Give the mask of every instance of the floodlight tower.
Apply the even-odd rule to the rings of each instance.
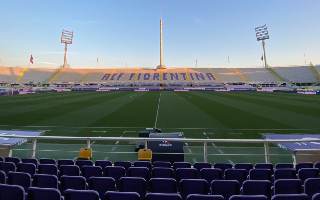
[[[162,69],[160,68],[165,68],[165,66],[163,60],[163,22],[161,17],[160,19],[160,63],[157,68]]]
[[[268,67],[266,58],[265,45],[265,40],[268,39],[269,39],[269,34],[267,29],[267,25],[266,24],[262,26],[260,26],[255,28],[256,36],[258,42],[261,41],[262,41],[263,53],[264,65],[266,69]]]
[[[64,52],[64,63],[62,67],[64,68],[67,67],[67,46],[71,44],[72,44],[73,38],[73,31],[69,31],[64,29],[62,30],[61,39],[61,43],[65,45]]]

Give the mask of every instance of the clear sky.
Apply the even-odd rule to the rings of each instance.
[[[159,62],[159,20],[162,15],[164,22],[164,61],[167,66],[195,66],[195,59],[198,63],[198,67],[242,67],[263,66],[260,58],[262,54],[261,44],[256,41],[254,27],[259,25],[268,24],[271,39],[266,44],[268,63],[273,66],[296,65],[302,65],[306,62],[320,63],[320,0],[1,0],[0,11],[0,65],[28,65],[30,53],[34,58],[35,62],[34,66],[60,66],[63,61],[63,46],[60,42],[60,35],[63,28],[74,30],[74,42],[69,49],[69,65],[82,67],[87,66],[130,66],[155,67]]]

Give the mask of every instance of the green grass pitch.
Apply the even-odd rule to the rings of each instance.
[[[108,93],[86,92],[72,92],[68,93],[53,93],[12,96],[0,96],[0,129],[37,130],[44,130],[46,135],[77,136],[138,136],[138,131],[148,127],[160,127],[164,132],[183,131],[186,138],[261,138],[262,133],[320,133],[320,96],[310,96],[280,93],[255,93],[251,92],[227,93],[201,92],[112,92]],[[129,159],[134,145],[125,143],[110,144],[108,148],[97,143],[93,147],[97,151],[96,155],[100,158],[119,159]],[[259,147],[237,145],[237,150],[229,145],[217,144],[210,146],[210,154],[229,153],[240,152],[260,152],[261,148],[254,150]],[[187,158],[192,161],[200,161],[202,151],[201,146],[189,144],[186,148]],[[43,151],[39,151],[39,157],[50,153],[55,157],[64,157],[64,152],[53,151],[56,147],[48,148],[49,144],[42,144]],[[222,156],[212,155],[212,159],[233,160],[238,161],[241,156]],[[17,148],[16,153],[26,154],[23,150],[29,148],[27,144]],[[79,146],[75,146],[69,153],[76,156]],[[259,161],[264,158],[255,154],[255,160]],[[64,144],[62,148],[68,148]],[[276,152],[281,151],[275,148]]]

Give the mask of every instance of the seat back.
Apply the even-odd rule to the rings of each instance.
[[[59,167],[60,175],[61,176],[65,175],[68,176],[79,176],[80,174],[80,168],[76,165],[62,165]]]
[[[117,183],[120,178],[125,176],[126,175],[126,171],[124,167],[120,166],[108,166],[104,168],[104,176],[107,177],[111,177],[115,179]]]
[[[21,162],[20,158],[14,157],[5,157],[5,162],[11,162],[17,164]]]
[[[119,166],[124,167],[127,171],[128,168],[132,166],[132,163],[129,161],[116,161],[115,163],[114,161],[114,166]]]
[[[18,185],[12,185],[0,184],[0,199],[7,200],[24,200],[25,198],[25,192],[24,188]]]
[[[305,180],[304,185],[304,193],[305,193],[311,197],[312,196],[317,193],[320,193],[320,178],[309,178]]]
[[[28,199],[31,200],[61,200],[61,194],[59,190],[54,188],[46,188],[30,187],[28,190]]]
[[[59,159],[58,161],[57,159],[58,167],[60,167],[62,165],[74,165],[74,163],[75,165],[74,160],[68,159]]]
[[[32,163],[18,163],[17,166],[17,170],[18,172],[22,172],[30,174],[32,177],[36,172],[36,165]]]
[[[14,172],[16,171],[16,167],[15,163],[11,162],[0,162],[0,170],[4,171],[6,174],[10,172]]]
[[[219,180],[223,178],[223,171],[221,169],[217,168],[204,168],[200,170],[200,178],[204,179],[208,181],[208,183],[211,183],[212,180]]]
[[[107,166],[112,166],[112,162],[107,160],[96,160],[95,162],[95,166],[99,166],[103,169]]]
[[[246,169],[248,171],[252,169],[253,169],[253,164],[249,163],[238,163],[234,165],[234,168],[237,169]]]
[[[91,190],[79,190],[67,189],[64,193],[65,200],[99,200],[99,195],[97,191]]]
[[[221,195],[207,195],[195,194],[192,194],[188,195],[186,200],[224,200],[224,197]]]
[[[102,199],[103,199],[105,192],[110,191],[116,191],[116,183],[114,178],[108,177],[92,177],[88,179],[88,186],[90,190],[94,190],[98,192],[101,200]]]
[[[209,184],[206,180],[202,179],[182,179],[179,184],[180,188],[180,192],[183,198],[185,198],[190,194],[208,194],[209,190]]]
[[[149,169],[153,168],[152,167],[152,165],[150,161],[135,161],[133,164],[134,167],[145,167]]]
[[[274,178],[275,180],[280,179],[295,179],[297,178],[296,174],[296,170],[292,168],[282,168],[280,169],[276,169],[274,172]]]
[[[273,171],[274,166],[273,165],[272,163],[256,163],[254,168],[257,169],[268,169],[272,171]]]
[[[302,183],[300,179],[278,179],[280,180],[276,180],[274,184],[274,194],[297,194],[302,193]]]
[[[229,200],[267,200],[267,197],[263,195],[234,195],[230,197]]]
[[[38,174],[48,174],[57,176],[58,174],[58,169],[56,165],[52,164],[39,164],[38,169]]]
[[[301,163],[296,164],[296,166],[295,166],[297,173],[300,169],[305,168],[313,168],[313,163],[311,162],[305,162]]]
[[[244,181],[242,187],[242,194],[245,195],[263,195],[269,198],[271,197],[271,187],[272,185],[270,181],[268,180],[246,180],[248,181]]]
[[[199,171],[204,168],[212,168],[212,167],[211,163],[201,162],[197,163],[196,163],[192,166],[195,168],[199,170]]]
[[[152,170],[151,176],[154,178],[173,178],[174,176],[174,170],[172,168],[164,167],[153,167]]]
[[[109,191],[105,193],[104,197],[106,197],[103,199],[108,200],[141,200],[140,195],[136,192],[117,192]]]
[[[291,163],[277,163],[275,166],[276,169],[289,168],[294,168],[294,165]]]
[[[140,196],[141,198],[145,198],[144,197],[146,193],[146,188],[147,184],[145,179],[138,177],[121,177],[119,181],[119,191],[122,192],[137,192]]]
[[[39,163],[42,164],[51,164],[56,165],[56,163],[57,165],[56,160],[47,158],[41,158],[40,160],[39,158]]]
[[[251,169],[249,172],[249,179],[252,180],[270,180],[271,182],[272,178],[272,171],[269,169]]]
[[[81,170],[82,171],[82,175],[86,178],[89,179],[87,178],[94,177],[102,177],[103,172],[101,167],[99,166],[83,166]]]
[[[93,166],[93,162],[90,160],[76,160],[75,163],[75,165],[79,166],[80,170],[83,166]]]
[[[238,183],[241,183],[246,180],[248,175],[248,171],[245,169],[226,169],[225,172],[225,179],[228,180],[236,180],[240,182]]]
[[[25,158],[20,160],[22,161],[20,162],[25,163],[31,163],[35,165],[37,167],[39,163],[40,162],[36,159],[32,158]]]
[[[174,170],[175,169],[180,168],[191,168],[191,163],[187,162],[174,162],[173,165]]]
[[[155,193],[176,193],[177,191],[177,183],[175,179],[171,178],[152,178],[149,180],[149,184],[150,192]]]
[[[214,163],[214,168],[218,168],[222,170],[223,172],[227,169],[231,169],[233,167],[232,164],[226,163],[216,163],[215,165]]]
[[[146,179],[144,180],[149,180],[150,177],[149,168],[145,167],[129,167],[127,172],[127,176],[132,177],[140,177]]]
[[[278,195],[274,195],[272,198],[272,200],[309,200],[309,199],[308,195],[304,194],[276,194]]]
[[[87,189],[86,188],[86,179],[84,177],[80,176],[63,176],[60,178],[61,186],[60,184],[61,191],[64,191],[68,189],[83,190]]]
[[[160,161],[154,161],[153,163],[153,167],[162,167],[171,168],[172,167],[170,162]]]
[[[177,194],[172,194],[174,193],[169,194],[157,193],[149,193],[147,194],[145,199],[148,200],[182,200],[182,199],[181,195]]]
[[[6,173],[5,172],[0,170],[0,184],[5,184],[6,182]]]
[[[33,178],[33,180],[32,184],[34,187],[45,188],[53,188],[58,189],[58,180],[57,176],[53,175],[43,174],[35,174]]]
[[[317,193],[312,196],[312,200],[320,200],[320,193]]]
[[[211,191],[213,195],[222,195],[225,199],[229,199],[230,196],[234,195],[238,195],[240,192],[240,183],[236,180],[215,180],[211,182]]]
[[[197,169],[191,168],[177,168],[175,171],[176,178],[179,182],[182,179],[195,179],[199,178],[199,171]]]
[[[298,178],[302,180],[303,181],[309,178],[318,178],[319,176],[319,169],[315,168],[301,168],[300,170],[299,168],[298,174]]]
[[[27,173],[19,172],[10,172],[6,175],[8,176],[7,181],[8,184],[13,185],[17,185],[22,186],[26,191],[31,185],[31,175]]]

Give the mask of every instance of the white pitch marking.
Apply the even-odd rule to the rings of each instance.
[[[161,97],[161,91],[159,94],[157,108],[156,115],[155,119],[154,128],[156,128],[158,119],[160,105]]]

